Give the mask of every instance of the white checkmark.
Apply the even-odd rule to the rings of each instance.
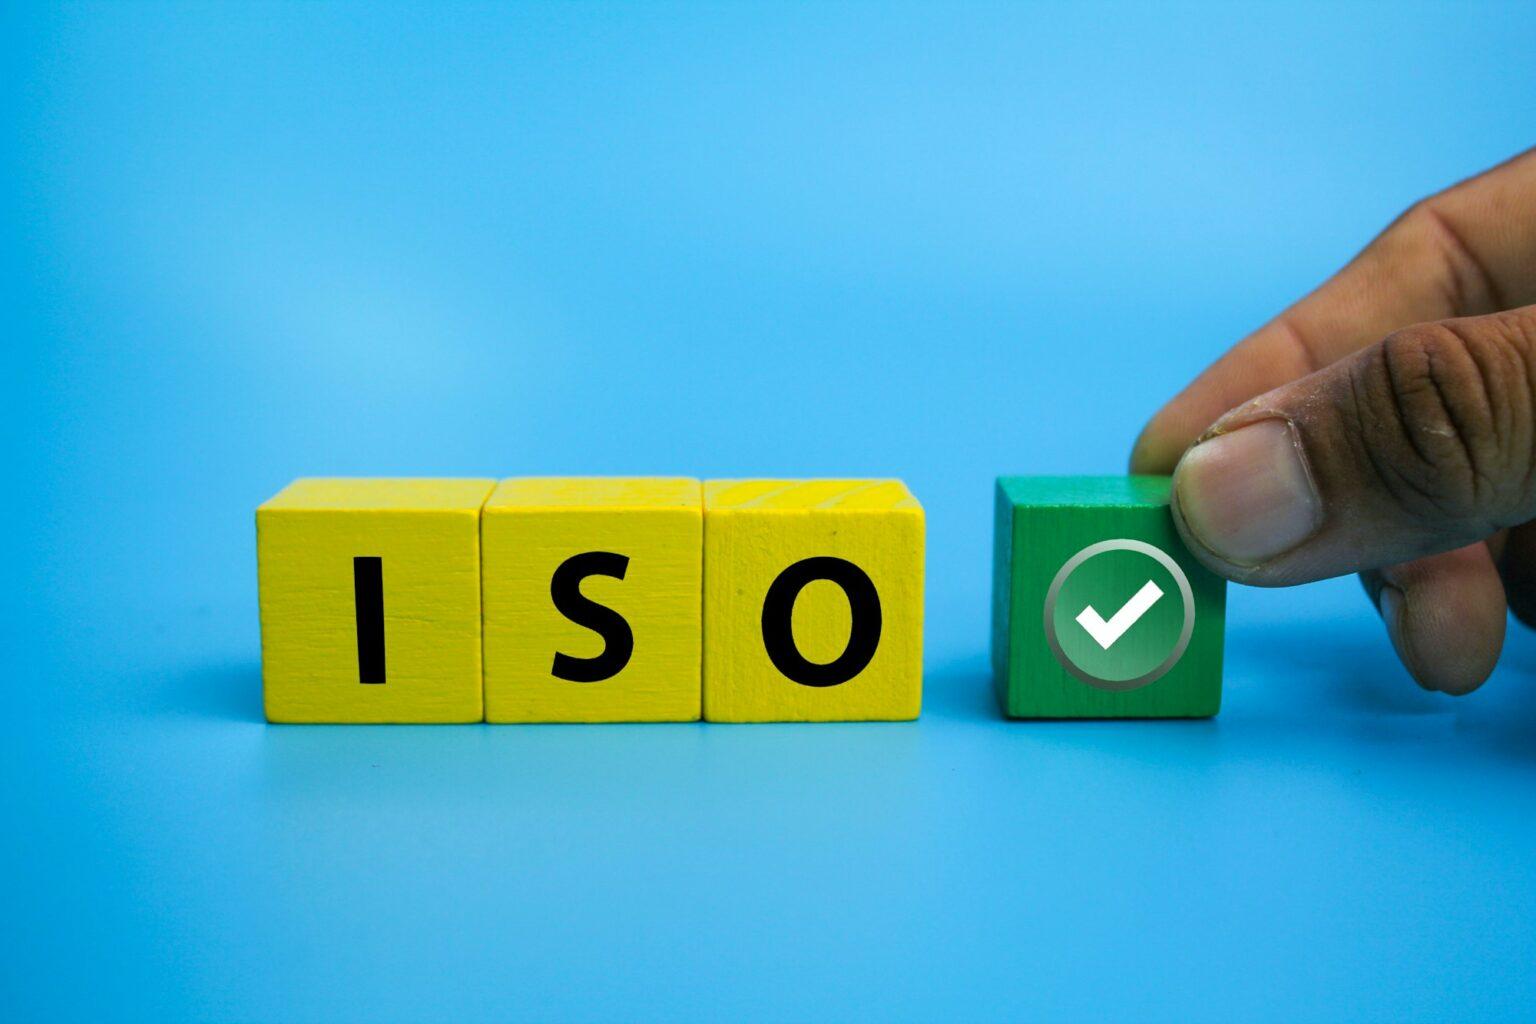
[[[1107,650],[1163,596],[1163,591],[1153,580],[1149,580],[1106,622],[1090,604],[1077,615],[1076,620],[1103,649]]]

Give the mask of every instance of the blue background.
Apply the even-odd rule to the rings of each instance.
[[[1144,417],[1223,348],[1326,276],[1413,199],[1526,147],[1536,126],[1536,7],[1512,6],[833,6],[7,7],[0,33],[3,112],[4,479],[0,753],[0,1014],[15,1019],[1354,1019],[1519,1018],[1536,1005],[1536,642],[1519,629],[1487,689],[1461,701],[1415,690],[1352,581],[1231,595],[1226,710],[1206,723],[1005,723],[993,710],[986,669],[992,479],[999,473],[1116,473]],[[261,723],[252,509],[297,474],[895,475],[906,478],[929,510],[927,698],[914,725],[278,728]]]

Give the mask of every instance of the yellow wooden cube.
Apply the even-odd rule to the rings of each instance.
[[[256,510],[265,709],[272,722],[386,723],[471,722],[482,720],[479,516],[495,481],[472,479],[299,479]]]
[[[525,478],[504,481],[487,501],[482,519],[485,697],[488,722],[599,722],[696,721],[700,716],[702,498],[699,480],[678,478]]]
[[[704,484],[704,718],[719,722],[875,720],[910,720],[919,716],[921,703],[924,541],[924,511],[903,483],[895,480],[711,480]]]

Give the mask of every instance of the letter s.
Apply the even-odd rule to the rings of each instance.
[[[555,652],[552,670],[554,677],[578,683],[598,682],[613,677],[626,666],[632,655],[634,643],[632,629],[626,620],[616,611],[592,601],[580,593],[580,582],[588,576],[598,575],[624,579],[629,560],[627,556],[609,552],[595,551],[575,555],[564,561],[551,576],[550,592],[555,608],[572,621],[599,634],[607,642],[604,651],[594,658],[581,658]]]

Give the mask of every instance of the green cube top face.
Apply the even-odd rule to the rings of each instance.
[[[992,648],[995,686],[1004,714],[1024,718],[1212,717],[1220,707],[1226,582],[1199,564],[1179,539],[1169,508],[1170,478],[1159,476],[1115,477],[1000,477],[996,494]]]

